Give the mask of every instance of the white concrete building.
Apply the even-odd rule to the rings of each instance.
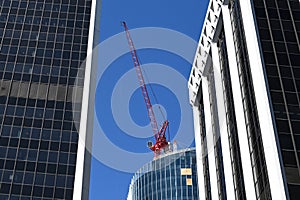
[[[275,1],[271,0],[253,1],[232,0],[232,1],[211,0],[209,4],[188,84],[191,104],[193,108],[197,158],[198,179],[200,195],[200,199],[281,199],[299,199],[300,193],[300,167],[299,163],[300,147],[299,127],[300,123],[299,95],[300,85],[300,54],[299,35],[300,31],[299,12],[299,1]]]

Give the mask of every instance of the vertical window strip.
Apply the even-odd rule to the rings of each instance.
[[[234,183],[235,195],[236,199],[242,199],[240,200],[246,199],[246,195],[245,190],[243,173],[242,168],[240,150],[237,130],[236,117],[234,111],[234,106],[232,90],[228,61],[227,48],[225,38],[224,29],[222,29],[219,39],[218,44],[220,67],[222,82],[223,93],[225,101],[224,100],[225,107],[225,111],[227,116],[226,119],[228,134],[231,161],[232,165],[232,170]]]
[[[213,66],[208,76],[208,81],[209,95],[210,105],[212,124],[212,129],[214,144],[215,159],[216,165],[217,181],[218,187],[219,199],[223,200],[227,199],[226,190],[225,178],[224,171],[223,162],[223,158],[221,146],[221,140],[219,132],[218,119],[216,104],[215,83]]]
[[[255,95],[253,86],[252,81],[250,68],[246,46],[242,20],[241,17],[240,5],[238,0],[230,1],[231,13],[232,28],[234,33],[235,51],[236,49],[238,69],[240,80],[240,85],[242,93],[244,111],[246,123],[248,137],[249,143],[249,148],[251,156],[252,170],[254,174],[253,178],[255,183],[256,197],[258,199],[271,199],[271,195],[266,163],[265,160],[264,150],[261,135],[260,124],[259,126],[258,116],[255,99]]]
[[[202,161],[204,178],[205,190],[205,196],[206,200],[211,200],[211,186],[209,172],[208,152],[207,146],[206,133],[205,119],[204,110],[204,108],[202,94],[201,96],[198,109],[199,109],[200,129],[201,142],[202,154]],[[202,87],[200,85],[200,91]]]

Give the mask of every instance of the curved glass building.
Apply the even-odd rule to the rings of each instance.
[[[196,163],[196,153],[195,148],[186,149],[177,151],[161,156],[146,164],[141,168],[137,171],[132,179],[130,186],[127,200],[157,200],[161,199],[168,200],[183,200],[198,199],[198,187]]]

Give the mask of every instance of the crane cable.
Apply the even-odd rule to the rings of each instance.
[[[165,122],[166,118],[159,103],[155,93],[151,85],[152,84],[148,84],[148,85],[150,88],[152,94],[154,98],[155,103],[157,104],[160,112]],[[142,70],[146,80],[146,84],[149,83],[150,83],[146,72],[142,66],[141,68]],[[138,59],[140,63],[141,67],[142,65],[142,63],[140,58],[138,56]]]

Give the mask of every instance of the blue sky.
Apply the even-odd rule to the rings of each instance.
[[[150,42],[154,40],[151,35],[146,34],[152,31],[161,30],[169,34],[178,36],[178,32],[184,34],[191,39],[197,42],[199,38],[208,2],[207,0],[195,0],[181,1],[177,0],[169,1],[155,0],[149,1],[127,0],[103,0],[100,30],[100,39],[102,42],[111,41],[110,38],[124,31],[120,25],[120,21],[126,21],[130,30],[131,30],[134,43],[136,35],[136,48],[140,47],[139,37]],[[130,152],[141,155],[150,153],[146,146],[147,141],[152,139],[151,133],[151,129],[141,129],[141,135],[131,135],[125,131],[117,121],[112,110],[113,102],[116,101],[118,108],[114,108],[118,113],[120,120],[123,116],[121,113],[122,107],[128,110],[130,117],[135,123],[137,128],[148,125],[149,121],[141,92],[139,89],[133,89],[131,93],[126,89],[131,87],[127,77],[131,77],[129,73],[133,66],[130,54],[125,54],[121,54],[108,66],[99,79],[95,96],[96,101],[95,110],[96,119],[100,125],[105,135],[112,144],[126,152]],[[188,78],[192,64],[180,56],[173,52],[168,52],[166,45],[164,48],[143,48],[138,51],[138,55],[143,65],[152,87],[170,122],[170,130],[171,140],[174,138],[176,133],[181,130],[180,126],[185,111],[181,110],[182,103],[181,96],[187,96],[187,80],[180,87],[186,88],[178,90],[174,87],[176,80],[181,80],[179,74],[186,79]],[[90,199],[107,199],[111,200],[122,199],[126,199],[129,186],[133,174],[123,169],[122,166],[132,166],[132,171],[136,170],[136,164],[142,159],[132,160],[120,159],[114,150],[108,151],[105,144],[100,145],[103,140],[99,139],[97,130],[94,132],[93,154],[98,154],[100,152],[110,159],[115,164],[109,164],[95,156],[92,161],[90,193]],[[180,51],[179,47],[183,47],[190,42],[184,40],[178,41],[178,44],[170,49],[174,48]],[[187,52],[181,52],[182,54],[187,53],[189,58],[194,56],[196,46],[192,46]],[[192,130],[192,121],[191,110],[186,113],[190,113],[189,120],[185,125],[190,127],[189,132]],[[126,37],[121,35],[121,40],[120,47],[126,43]],[[155,112],[159,125],[162,120],[158,112]],[[118,44],[114,43],[108,50],[116,50]],[[188,107],[188,97],[183,100],[184,107]],[[138,86],[137,77],[131,79]],[[153,95],[149,94],[153,104],[155,104]],[[126,97],[130,93],[128,103],[126,105]],[[161,73],[154,73],[155,69],[159,71],[161,68]],[[129,117],[124,115],[123,120],[126,121]],[[135,33],[136,28],[143,31]],[[150,29],[145,29],[145,27],[157,27]],[[116,87],[122,88],[117,92]],[[119,82],[122,82],[121,86],[117,86]],[[182,146],[189,145],[183,142]],[[105,59],[100,54],[100,59]],[[114,97],[114,92],[118,93]],[[175,80],[173,83],[172,76]]]

